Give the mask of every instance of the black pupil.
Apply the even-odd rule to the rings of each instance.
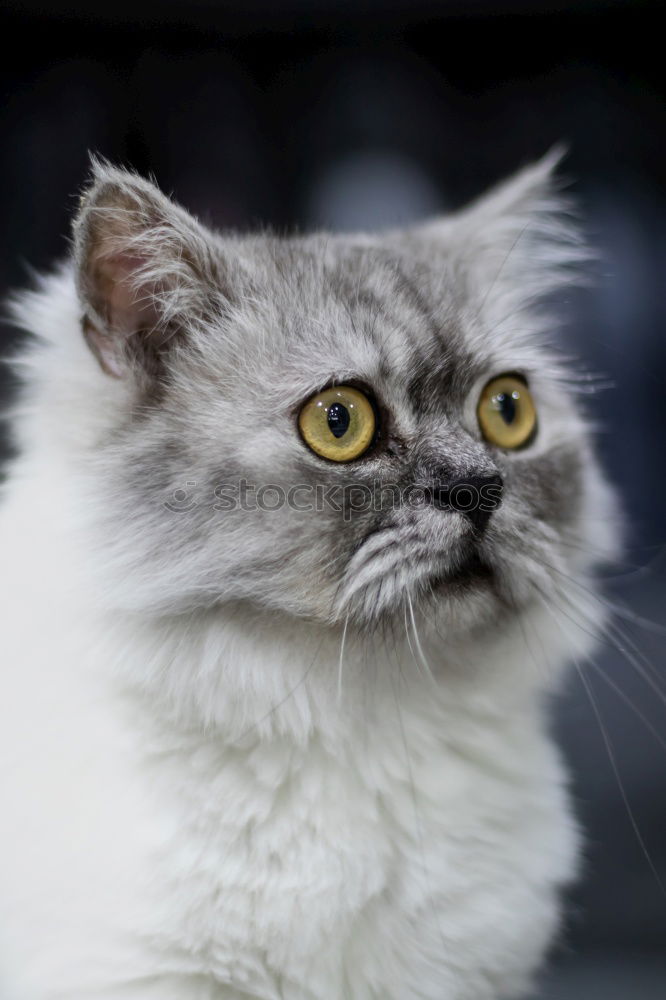
[[[514,420],[516,416],[517,405],[517,401],[511,394],[501,393],[496,396],[496,404],[503,419],[507,424],[511,424]]]
[[[350,421],[350,415],[348,410],[343,404],[336,402],[331,405],[328,409],[327,416],[328,426],[335,438],[340,438],[345,434],[349,427]]]

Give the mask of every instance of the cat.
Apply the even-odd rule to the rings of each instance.
[[[24,387],[11,419],[17,452],[9,467],[0,510],[3,669],[1,673],[0,996],[4,1000],[489,1000],[525,996],[559,925],[561,892],[577,872],[580,835],[569,805],[565,771],[548,733],[548,703],[568,664],[588,656],[604,623],[593,570],[617,551],[617,502],[597,462],[573,375],[551,342],[556,294],[579,279],[589,256],[555,174],[557,154],[550,154],[453,215],[378,234],[246,235],[212,232],[136,173],[97,160],[75,216],[71,259],[13,301],[15,321],[32,335],[15,360]]]

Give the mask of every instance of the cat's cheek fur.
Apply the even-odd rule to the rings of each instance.
[[[403,233],[374,237],[224,237],[208,232],[143,180],[100,164],[76,225],[76,261],[16,301],[16,318],[37,339],[18,358],[26,383],[13,421],[19,455],[10,468],[0,516],[2,669],[0,673],[0,998],[8,1000],[501,1000],[524,995],[558,926],[561,890],[575,874],[579,837],[570,813],[563,769],[547,733],[546,704],[567,663],[587,657],[605,620],[590,573],[594,563],[616,552],[615,501],[591,454],[586,425],[561,385],[567,374],[539,340],[549,324],[533,303],[566,283],[586,253],[560,213],[545,160],[456,217]],[[219,479],[332,485],[353,476],[409,483],[499,471],[506,481],[502,504],[480,539],[460,512],[426,510],[319,517],[223,516],[204,502]],[[323,385],[348,378],[370,386],[391,418],[371,465],[341,468],[315,461],[294,431],[294,409]],[[543,400],[543,435],[522,455],[492,453],[472,420],[477,388],[499,370],[533,372],[535,398]],[[445,580],[459,555],[475,546],[494,569],[492,591]],[[113,299],[98,265],[117,262],[123,261],[123,299]],[[191,479],[197,504],[188,515],[164,506]],[[334,602],[358,584],[355,616]],[[92,316],[99,340],[89,351],[81,331]]]

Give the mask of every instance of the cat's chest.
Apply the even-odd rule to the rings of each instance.
[[[153,858],[159,933],[163,953],[179,950],[219,982],[250,983],[259,995],[270,996],[276,976],[295,977],[290,996],[308,996],[306,982],[339,983],[330,995],[345,995],[343,982],[361,942],[377,963],[377,975],[395,976],[384,969],[387,939],[400,939],[417,963],[442,952],[442,936],[484,933],[483,901],[490,893],[508,896],[536,877],[549,851],[562,803],[537,777],[543,746],[533,744],[531,757],[515,747],[502,759],[489,751],[474,758],[453,747],[424,720],[420,733],[405,731],[405,739],[367,744],[355,763],[330,753],[315,741],[305,748],[278,741],[243,749],[203,744],[173,757],[152,788],[165,821],[160,847]],[[420,944],[410,942],[417,927]],[[537,810],[535,820],[526,820],[527,813]]]
[[[387,874],[395,864],[395,844],[386,813],[383,789],[369,787],[361,777],[316,747],[295,749],[285,743],[271,743],[247,752],[230,749],[199,748],[186,761],[174,762],[170,783],[158,782],[159,808],[168,819],[168,831],[156,856],[165,897],[178,898],[179,906],[166,905],[169,912],[180,914],[180,921],[198,929],[196,937],[206,944],[212,963],[235,963],[250,941],[281,953],[277,964],[284,964],[285,951],[308,952],[320,946],[322,935],[339,936],[346,922],[387,886]]]

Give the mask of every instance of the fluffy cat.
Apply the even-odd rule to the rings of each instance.
[[[211,232],[139,176],[97,162],[75,219],[72,260],[14,302],[16,321],[33,335],[17,360],[25,385],[13,421],[19,456],[10,465],[0,514],[2,666],[1,676],[0,997],[5,1000],[486,1000],[523,996],[558,925],[559,891],[575,874],[578,842],[560,759],[547,734],[546,703],[567,662],[586,656],[602,623],[592,564],[613,555],[615,503],[598,467],[567,368],[546,344],[554,323],[546,302],[577,277],[587,255],[551,175],[557,158],[550,155],[456,215],[377,235],[244,236]]]

